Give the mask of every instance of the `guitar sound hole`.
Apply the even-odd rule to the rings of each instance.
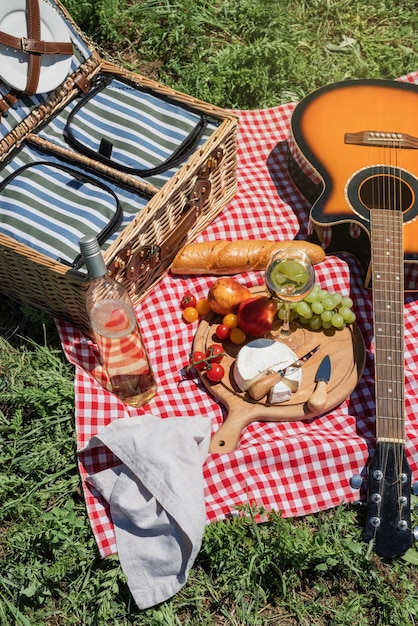
[[[355,213],[366,222],[370,222],[370,211],[383,209],[401,212],[403,216],[403,224],[415,219],[418,215],[418,179],[408,171],[401,168],[388,165],[373,165],[359,170],[347,181],[346,192],[346,197],[349,205]]]
[[[394,176],[388,175],[378,175],[367,178],[359,187],[359,198],[362,204],[369,210],[375,209],[399,210],[404,212],[410,209],[413,203],[414,197],[412,190],[409,185],[402,180]]]

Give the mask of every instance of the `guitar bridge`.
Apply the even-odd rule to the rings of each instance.
[[[418,138],[408,134],[404,133],[373,131],[359,131],[361,132],[349,133],[345,133],[344,138],[345,144],[351,144],[365,146],[369,146],[384,147],[402,149],[418,149]]]

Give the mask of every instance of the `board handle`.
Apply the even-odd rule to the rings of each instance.
[[[241,435],[242,429],[240,424],[236,422],[230,422],[229,419],[214,433],[210,441],[209,452],[222,454],[232,452],[236,449]]]
[[[243,416],[241,403],[238,407],[230,407],[230,410],[225,420],[218,430],[212,436],[209,448],[210,453],[221,454],[233,452],[237,447],[243,430],[251,423],[256,420],[260,419],[259,412],[259,405],[253,405],[249,404],[249,408]]]

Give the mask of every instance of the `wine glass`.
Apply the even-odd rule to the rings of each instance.
[[[315,283],[315,274],[312,262],[308,254],[302,249],[289,249],[276,252],[270,260],[265,271],[265,280],[267,288],[272,297],[282,302],[284,307],[284,316],[282,325],[278,335],[279,339],[294,349],[301,345],[304,340],[304,332],[302,328],[293,328],[290,323],[291,303],[298,302],[304,299],[311,291]]]

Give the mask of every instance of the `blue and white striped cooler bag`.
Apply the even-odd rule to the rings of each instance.
[[[200,112],[110,75],[100,75],[88,94],[75,97],[63,110],[59,111],[40,128],[36,135],[50,143],[50,151],[40,154],[32,147],[26,145],[1,173],[0,188],[0,231],[50,257],[73,265],[77,257],[78,238],[84,234],[96,233],[105,248],[146,203],[147,198],[128,191],[110,181],[100,183],[99,176],[80,172],[74,165],[58,166],[54,146],[68,147],[75,152],[123,173],[149,181],[156,189],[160,188],[213,132],[219,122]],[[122,207],[118,224],[111,217],[115,210],[115,199]]]
[[[49,149],[37,149],[28,142],[0,172],[0,232],[13,238],[49,257],[74,267],[78,266],[78,238],[86,234],[97,234],[104,250],[117,237],[146,204],[150,197],[118,184],[116,179],[101,180],[103,174],[94,171],[94,163],[101,163],[117,172],[143,180],[158,191],[208,138],[218,126],[219,122],[205,114],[161,95],[142,89],[132,82],[101,73],[88,93],[76,96],[43,125],[36,134]],[[54,150],[56,146],[74,151],[74,163],[60,164],[60,158]],[[76,165],[79,154],[91,160],[92,167],[88,173]]]
[[[220,124],[220,119],[176,101],[168,96],[142,87],[135,82],[105,73],[99,73],[90,91],[75,98],[41,128],[38,134],[42,138],[63,147],[70,148],[76,152],[124,173],[143,179],[157,188],[161,188],[178,170],[200,146],[204,144]]]
[[[0,189],[0,232],[50,258],[75,269],[81,269],[82,263],[78,241],[84,235],[96,235],[104,251],[147,204],[151,196],[123,185],[119,182],[87,170],[74,162],[68,162],[51,153],[46,153],[34,146],[24,145],[4,167],[1,172]]]

